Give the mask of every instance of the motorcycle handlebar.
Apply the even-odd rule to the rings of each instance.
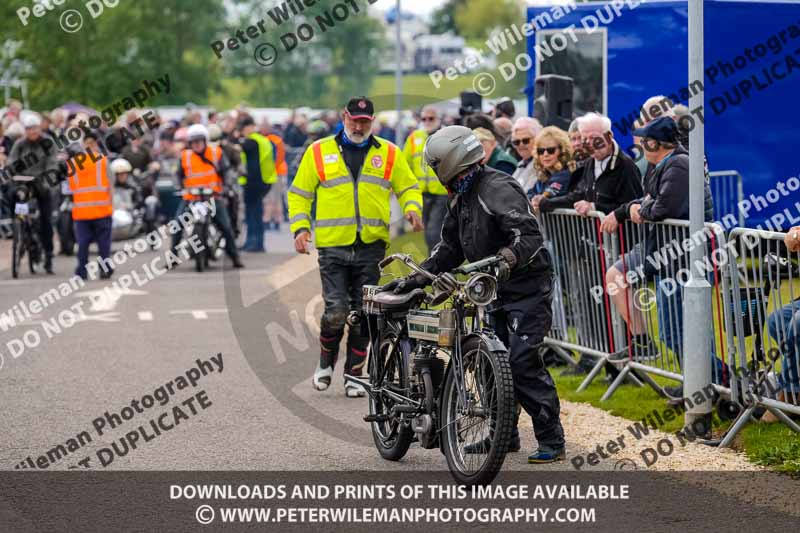
[[[379,264],[379,268],[382,270],[394,261],[399,260],[416,272],[421,274],[432,280],[436,279],[436,276],[423,268],[418,264],[407,254],[393,254],[383,259]],[[451,272],[454,274],[469,274],[497,264],[504,259],[500,256],[492,256],[458,267]]]
[[[468,274],[497,264],[504,259],[500,256],[490,256],[472,263],[459,267],[453,271],[459,274]]]

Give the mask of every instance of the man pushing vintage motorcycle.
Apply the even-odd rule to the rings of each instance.
[[[543,363],[539,348],[551,325],[552,318],[551,303],[554,281],[551,259],[544,246],[537,220],[531,212],[525,193],[512,177],[481,165],[485,154],[481,143],[467,127],[449,126],[429,137],[424,150],[424,159],[450,193],[440,241],[422,267],[438,277],[435,282],[441,290],[447,284],[455,285],[456,281],[448,272],[459,266],[465,259],[471,262],[493,255],[501,256],[498,297],[489,310],[497,335],[508,348],[516,398],[532,419],[538,449],[527,458],[529,463],[548,463],[565,459],[564,433],[560,420],[560,405],[555,385]],[[400,295],[432,283],[428,277],[417,273],[392,281],[383,288]],[[485,453],[486,441],[467,446],[466,453]],[[518,451],[520,447],[519,435],[515,424],[509,451]]]

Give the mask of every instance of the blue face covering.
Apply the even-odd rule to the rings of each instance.
[[[346,130],[342,129],[342,139],[345,145],[353,146],[358,148],[362,148],[366,146],[369,142],[369,136],[361,143],[356,143],[349,139],[347,135]]]
[[[481,169],[481,167],[478,167],[472,171],[461,178],[453,182],[449,188],[452,193],[458,194],[462,194],[468,191],[471,187],[475,177]]]

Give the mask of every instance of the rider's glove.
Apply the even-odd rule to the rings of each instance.
[[[458,287],[458,283],[456,279],[452,274],[448,273],[443,273],[436,277],[432,284],[433,287],[437,292],[446,293],[448,294],[454,291]]]
[[[504,259],[498,263],[497,270],[497,278],[499,282],[503,282],[509,279],[511,272],[516,265],[517,261],[516,257],[511,249],[507,248],[503,248],[498,251],[498,256]]]
[[[426,287],[429,283],[428,278],[418,273],[415,273],[403,278],[396,279],[383,286],[380,292],[386,292],[390,291],[396,294],[401,294],[408,293],[416,289]]]

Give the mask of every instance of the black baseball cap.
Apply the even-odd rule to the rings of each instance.
[[[248,126],[255,125],[255,121],[251,116],[247,115],[246,115],[239,121],[238,126],[238,128],[241,129]]]
[[[355,119],[365,118],[366,119],[374,120],[374,106],[371,100],[364,96],[351,98],[345,109],[350,118]]]
[[[678,139],[678,130],[677,125],[671,117],[660,117],[642,128],[634,129],[631,133],[633,136],[652,139],[660,142],[673,143]]]

